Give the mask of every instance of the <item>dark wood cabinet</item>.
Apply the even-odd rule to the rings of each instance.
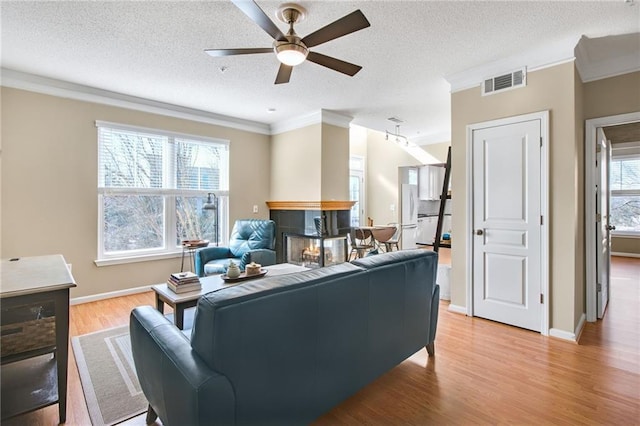
[[[1,309],[0,326],[1,370],[1,416],[2,420],[47,406],[58,403],[60,424],[66,421],[67,380],[69,329],[69,291],[76,285],[64,259],[61,255],[2,259],[0,293]]]

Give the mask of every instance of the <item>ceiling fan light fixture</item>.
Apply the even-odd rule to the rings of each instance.
[[[287,41],[288,42],[276,42],[274,49],[276,53],[277,59],[282,63],[289,66],[295,66],[300,64],[305,61],[308,54],[308,49],[304,45],[296,43],[292,43]]]

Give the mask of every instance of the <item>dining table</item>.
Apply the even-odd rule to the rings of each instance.
[[[377,225],[373,226],[361,226],[355,227],[362,230],[367,230],[371,232],[372,237],[373,241],[374,249],[377,249],[387,251],[391,251],[389,246],[385,244],[388,241],[393,237],[397,230],[397,227],[393,225]]]

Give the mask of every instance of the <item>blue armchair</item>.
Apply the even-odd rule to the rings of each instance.
[[[275,239],[275,222],[271,220],[247,219],[242,219],[235,222],[230,236],[229,247],[208,247],[198,250],[195,254],[195,267],[197,275],[201,277],[208,275],[224,273],[231,259],[238,264],[241,270],[245,270],[245,265],[253,261],[264,266],[276,264]]]

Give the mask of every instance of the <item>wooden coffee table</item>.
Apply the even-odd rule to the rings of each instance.
[[[175,325],[181,330],[184,328],[184,310],[196,306],[200,297],[207,293],[229,287],[241,284],[248,281],[252,281],[262,278],[227,283],[218,275],[207,276],[199,279],[203,287],[197,291],[181,293],[176,293],[169,289],[166,283],[151,286],[155,293],[156,307],[159,312],[164,313],[164,304],[166,303],[173,308]],[[267,276],[274,276],[300,272],[310,269],[301,266],[285,263],[265,267],[268,271]]]

